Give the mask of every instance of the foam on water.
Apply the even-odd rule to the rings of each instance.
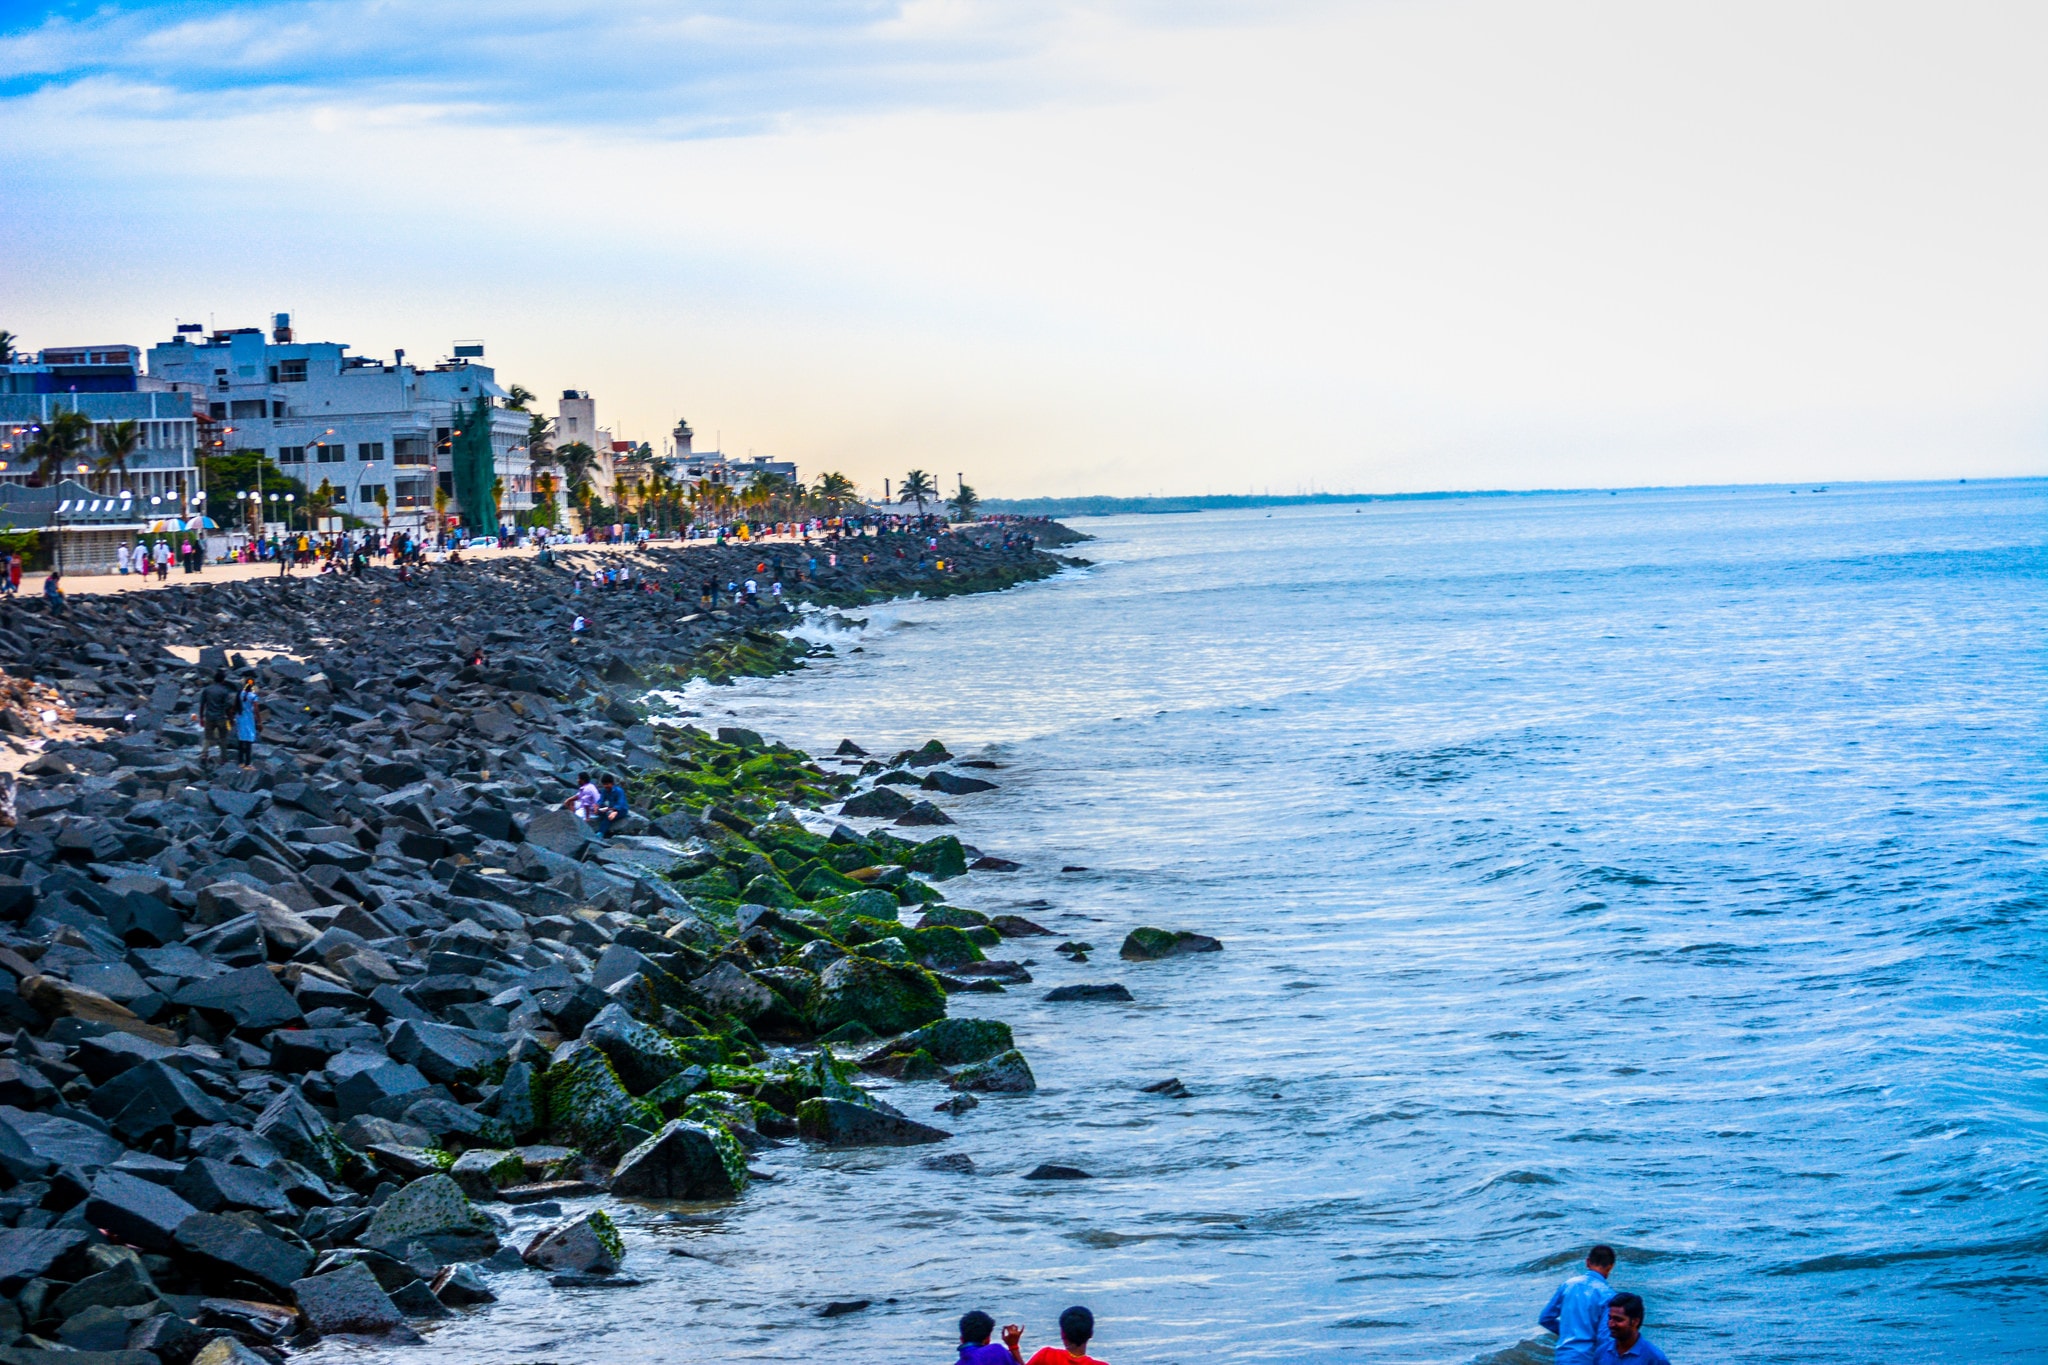
[[[1088,522],[1094,568],[1006,594],[890,608],[892,626],[802,675],[687,693],[690,707],[823,751],[844,735],[882,752],[931,738],[1002,764],[999,792],[942,800],[968,840],[1027,867],[949,885],[958,903],[1024,913],[1103,950],[1079,966],[1023,941],[1038,984],[953,1005],[1011,1020],[1044,1088],[943,1119],[976,1174],[921,1170],[918,1151],[766,1152],[780,1180],[689,1220],[650,1208],[622,1216],[637,1289],[560,1292],[531,1275],[494,1278],[506,1301],[436,1335],[472,1361],[950,1359],[951,1321],[972,1306],[1030,1325],[1035,1346],[1070,1301],[1094,1307],[1110,1361],[1541,1361],[1533,1315],[1593,1238],[1622,1248],[1617,1281],[1650,1300],[1652,1335],[1680,1361],[2038,1360],[2048,1342],[2041,919],[2048,894],[2042,839],[2048,486],[2020,484],[1467,500]],[[1215,933],[1225,953],[1160,963],[1119,963],[1114,946],[1138,923]],[[1045,987],[1118,980],[1134,1004],[1046,1004]],[[1082,1167],[1092,1181],[1023,1183],[1021,1173],[1046,1160]],[[915,1115],[944,1093],[925,1084],[890,1096]],[[1166,1075],[1187,1083],[1185,1100],[1138,1091]],[[823,1320],[819,1306],[869,1298],[866,1312]]]

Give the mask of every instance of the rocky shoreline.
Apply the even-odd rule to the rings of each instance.
[[[796,667],[813,648],[785,635],[796,614],[778,605],[699,611],[700,581],[745,576],[790,546],[642,551],[634,590],[575,590],[573,565],[504,560],[441,567],[411,583],[393,574],[214,584],[72,601],[60,616],[36,600],[0,604],[0,742],[22,762],[0,848],[0,1005],[12,1033],[0,1074],[0,1365],[63,1350],[76,1365],[246,1365],[334,1335],[409,1340],[423,1324],[488,1305],[494,1275],[546,1273],[561,1287],[631,1283],[603,1199],[730,1200],[745,1194],[749,1150],[790,1140],[836,1146],[942,1143],[944,1115],[1037,1083],[1002,1022],[948,1017],[947,995],[1030,981],[1023,966],[991,955],[1041,926],[946,905],[945,882],[1012,868],[949,835],[904,836],[952,823],[929,798],[992,785],[935,743],[881,760],[847,745],[823,762],[745,731],[649,721],[651,689]],[[840,609],[900,595],[995,590],[1057,573],[1063,560],[986,527],[925,542],[896,535],[852,543],[796,595]],[[195,693],[222,666],[254,671],[270,718],[253,768],[200,766]],[[605,841],[560,807],[578,770],[620,773],[637,812]],[[941,1115],[908,1116],[863,1089],[862,1074],[948,1082]],[[1123,945],[1129,958],[1215,950],[1214,940],[1139,929]],[[515,1247],[502,1205],[551,1219]]]

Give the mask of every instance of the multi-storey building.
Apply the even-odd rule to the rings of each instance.
[[[269,336],[254,327],[194,335],[187,329],[148,351],[148,376],[187,391],[214,431],[215,451],[260,451],[310,488],[325,481],[343,494],[336,508],[376,525],[382,518],[376,490],[384,489],[392,526],[423,527],[433,520],[435,488],[447,492],[449,513],[462,512],[453,487],[452,440],[480,396],[489,401],[500,520],[508,523],[533,506],[531,464],[526,446],[529,415],[500,406],[505,396],[478,343],[456,344],[453,357],[427,368],[407,363],[401,350],[390,361],[349,354],[345,343],[295,341],[288,314],[278,314]]]
[[[136,495],[131,500],[154,518],[178,515],[202,489],[194,458],[199,438],[191,398],[139,372],[140,350],[132,345],[45,348],[32,359],[18,354],[0,362],[0,484],[25,485],[38,474],[26,453],[43,426],[60,413],[80,412],[94,423],[94,435],[71,466],[57,473],[108,493]],[[97,472],[100,434],[123,421],[134,421],[140,444],[125,460],[125,471]]]

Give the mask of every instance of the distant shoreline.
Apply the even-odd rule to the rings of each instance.
[[[983,512],[1002,515],[1062,517],[1143,514],[1173,514],[1280,507],[1547,496],[1583,496],[1681,492],[1686,491],[1788,490],[1798,492],[1897,487],[1938,487],[1968,484],[1973,480],[1960,478],[1952,480],[1818,480],[1716,485],[1647,485],[1613,488],[1474,489],[1392,493],[1326,493],[1287,495],[1201,495],[1133,497],[1087,496],[1058,498],[988,499],[981,504]],[[2036,483],[2048,475],[1980,477],[1977,483]]]

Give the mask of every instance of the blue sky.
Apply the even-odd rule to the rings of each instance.
[[[374,352],[440,355],[454,337],[484,336],[503,376],[542,391],[587,387],[622,435],[655,438],[683,414],[707,437],[875,482],[912,464],[959,470],[987,493],[1424,488],[2038,473],[2048,432],[2048,202],[2038,165],[2048,101],[2029,64],[2045,25],[2030,5],[1606,4],[1363,2],[668,4],[298,0],[288,3],[0,5],[0,322],[34,343],[160,339],[177,319],[241,326],[289,308],[307,332]]]

